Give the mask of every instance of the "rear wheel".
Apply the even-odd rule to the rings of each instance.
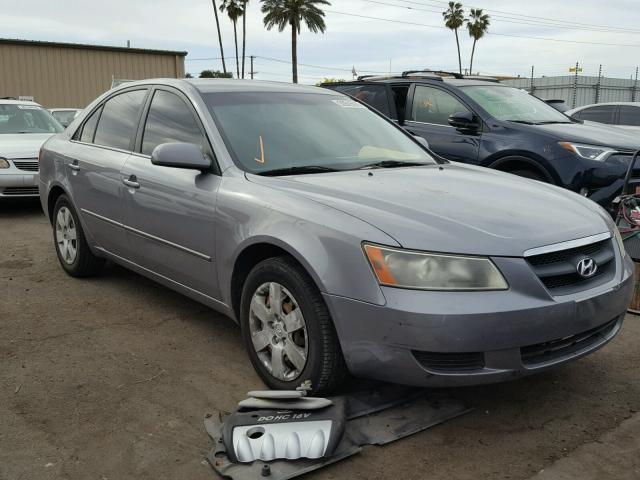
[[[61,265],[68,274],[75,277],[81,277],[94,275],[99,272],[105,260],[92,254],[89,248],[76,212],[73,206],[66,195],[61,195],[56,202],[53,213],[53,232],[56,252]]]
[[[240,318],[244,342],[253,366],[267,385],[273,389],[294,389],[307,380],[311,382],[312,392],[316,394],[330,393],[342,380],[346,374],[346,369],[333,323],[321,294],[309,276],[293,259],[286,257],[277,257],[260,262],[250,273],[243,288]]]

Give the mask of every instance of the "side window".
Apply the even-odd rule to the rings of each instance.
[[[343,85],[334,88],[340,92],[349,95],[361,101],[374,108],[389,118],[391,115],[386,87],[382,85]]]
[[[197,144],[202,146],[204,151],[209,151],[208,145],[190,109],[181,98],[174,94],[163,90],[157,90],[154,95],[150,106],[143,134],[142,149],[143,154],[150,155],[154,148],[159,144],[180,142]]]
[[[451,114],[461,112],[469,112],[468,108],[450,94],[438,88],[417,85],[415,89],[411,115],[411,120],[427,123],[442,125],[448,125],[448,118]]]
[[[640,126],[640,107],[621,105],[619,112],[619,125]]]
[[[612,105],[603,105],[587,108],[582,110],[579,119],[590,121],[608,124],[613,124],[614,114],[616,107]]]
[[[84,123],[82,130],[79,136],[79,141],[87,143],[93,143],[96,128],[99,117],[102,110],[102,106],[94,111]]]
[[[147,90],[136,90],[120,94],[109,99],[105,104],[95,133],[94,144],[101,145],[122,149],[129,150],[131,141],[135,135],[140,113]]]

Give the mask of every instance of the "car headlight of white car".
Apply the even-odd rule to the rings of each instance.
[[[591,160],[603,161],[611,154],[617,151],[607,146],[598,146],[581,144],[569,142],[559,142],[559,145],[563,148],[583,158]]]
[[[8,169],[10,166],[9,161],[4,158],[0,157],[0,169]]]
[[[380,285],[411,289],[436,290],[504,290],[508,288],[508,284],[498,269],[488,257],[463,256],[435,253],[419,252],[368,244],[364,244],[363,248]]]

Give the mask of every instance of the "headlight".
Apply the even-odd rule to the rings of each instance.
[[[503,290],[508,288],[507,282],[497,268],[490,259],[483,257],[459,256],[442,254],[424,253],[366,244],[363,249],[380,284],[390,286],[413,289],[436,290]]]
[[[0,158],[0,169],[6,169],[10,167],[9,162],[5,159],[1,157]]]
[[[625,249],[622,236],[617,227],[615,228],[614,229],[614,236],[618,245],[621,256],[624,257],[626,252]]]
[[[617,151],[609,147],[588,145],[566,142],[559,142],[559,145],[563,148],[583,158],[591,160],[602,161],[611,154]]]

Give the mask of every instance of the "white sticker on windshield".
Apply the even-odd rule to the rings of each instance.
[[[344,99],[332,99],[332,102],[344,108],[357,108],[364,109],[365,107],[359,103],[351,99],[346,98]]]
[[[31,105],[17,105],[18,109],[25,110],[37,110],[41,108],[39,106]]]

